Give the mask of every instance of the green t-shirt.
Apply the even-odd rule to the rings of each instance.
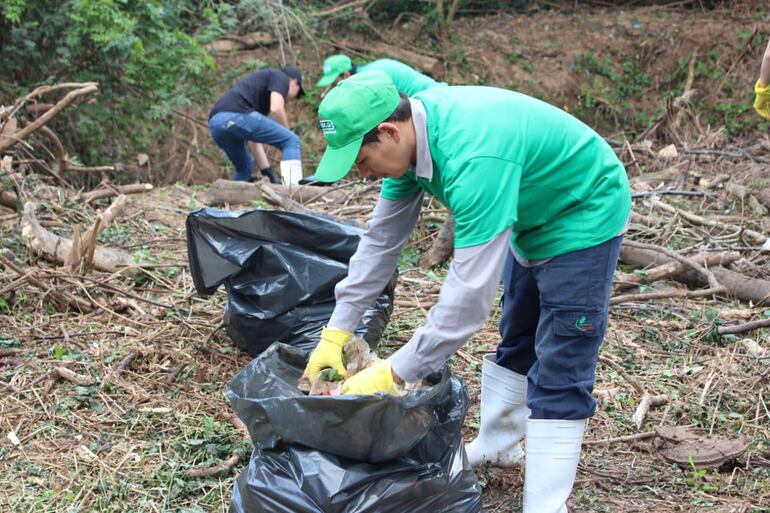
[[[497,88],[462,86],[429,90],[415,96],[425,107],[428,142],[433,166],[433,180],[417,177],[412,169],[399,179],[388,178],[383,181],[381,194],[384,199],[399,200],[411,197],[420,188],[435,196],[451,210],[456,220],[455,248],[483,245],[513,225],[512,244],[525,259],[543,259],[601,244],[620,233],[625,226],[631,207],[630,189],[624,167],[606,142],[589,127],[562,110],[526,95]]]
[[[358,66],[357,72],[373,70],[381,70],[389,76],[395,85],[398,92],[411,96],[428,89],[440,86],[446,86],[447,84],[443,82],[438,82],[405,64],[395,60],[389,59],[379,59],[365,65]]]

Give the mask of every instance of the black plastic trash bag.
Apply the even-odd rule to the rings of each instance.
[[[468,513],[481,511],[481,492],[474,473],[465,456],[461,431],[469,400],[463,382],[445,368],[431,377],[433,386],[412,392],[401,398],[385,395],[361,396],[306,396],[295,387],[305,367],[306,357],[300,350],[278,343],[254,360],[230,381],[228,396],[237,413],[247,426],[255,446],[248,467],[241,472],[234,485],[231,513]]]
[[[347,275],[348,261],[357,248],[363,229],[317,216],[275,210],[259,209],[247,212],[234,212],[205,207],[190,214],[186,224],[189,263],[194,283],[199,295],[210,295],[223,283],[228,293],[224,321],[228,335],[238,347],[255,356],[277,341],[308,350],[314,347],[334,308],[334,286]],[[392,313],[396,274],[394,278],[365,314],[356,334],[375,347]]]

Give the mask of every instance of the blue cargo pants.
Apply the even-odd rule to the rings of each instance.
[[[550,419],[573,420],[591,417],[595,412],[596,402],[592,396],[599,350],[607,326],[609,301],[613,275],[617,262],[623,237],[619,236],[597,246],[560,255],[534,267],[524,267],[510,254],[503,273],[504,291],[500,324],[501,341],[496,352],[496,363],[528,378],[527,402],[533,419]]]
[[[252,178],[253,156],[246,145],[246,141],[250,141],[267,144],[279,148],[282,153],[281,160],[300,160],[300,138],[293,132],[274,120],[257,112],[244,113],[224,112],[218,112],[209,119],[209,127],[212,140],[223,150],[234,165],[236,170],[234,181],[248,181]]]

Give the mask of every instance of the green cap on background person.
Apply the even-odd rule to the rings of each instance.
[[[315,84],[319,87],[325,87],[333,83],[343,73],[352,71],[353,67],[352,60],[346,55],[339,54],[328,57],[324,62],[323,69],[323,77]]]
[[[400,102],[400,97],[391,79],[382,70],[360,72],[341,82],[328,93],[319,106],[318,113],[320,124],[327,146],[315,173],[317,179],[326,182],[334,182],[345,176],[353,165],[361,147],[365,135],[394,113]]]

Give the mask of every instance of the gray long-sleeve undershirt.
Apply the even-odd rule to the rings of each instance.
[[[446,280],[442,286],[438,302],[429,312],[425,325],[417,329],[408,343],[393,354],[390,359],[393,370],[406,382],[415,382],[436,370],[480,328],[488,316],[501,279],[502,270],[510,247],[511,232],[510,228],[486,244],[455,250]],[[395,269],[401,252],[416,222],[422,203],[423,194],[419,193],[409,199],[397,201],[379,199],[367,232],[363,235],[357,251],[350,262],[349,275],[336,286],[336,306],[328,326],[352,331],[357,327],[364,312],[381,292]]]

